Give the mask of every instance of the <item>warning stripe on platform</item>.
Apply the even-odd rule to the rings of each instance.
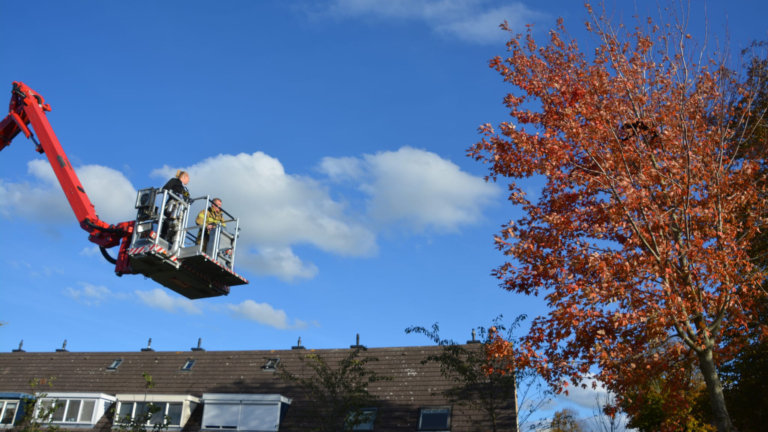
[[[247,283],[248,283],[247,279],[238,274],[216,260],[203,253],[202,255],[204,256],[212,262],[216,264],[224,270],[230,273],[239,278]]]
[[[145,246],[134,248],[129,248],[129,254],[133,255],[140,254],[148,252],[161,253],[167,255],[167,250],[162,247],[158,245]],[[174,260],[177,260],[175,255],[170,258]]]
[[[148,251],[150,247],[151,246],[142,246],[144,247],[133,248],[129,249],[129,254],[133,255],[138,254],[144,253]]]

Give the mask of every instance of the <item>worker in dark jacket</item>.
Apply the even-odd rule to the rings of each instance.
[[[162,190],[168,190],[172,192],[178,196],[183,198],[185,201],[189,201],[190,197],[188,189],[186,187],[189,181],[189,175],[186,171],[178,170],[175,177],[171,179],[163,186]]]
[[[167,190],[182,198],[186,202],[190,202],[190,195],[188,190],[186,187],[189,181],[189,174],[183,170],[178,170],[175,177],[171,179],[163,186],[162,190]],[[164,221],[160,230],[161,238],[168,240],[168,232],[170,224],[167,220]],[[170,206],[166,206],[165,217],[167,218],[171,216]],[[171,202],[169,196],[169,203]]]

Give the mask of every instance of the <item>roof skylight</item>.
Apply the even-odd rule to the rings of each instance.
[[[278,365],[281,359],[277,358],[269,358],[264,366],[262,366],[263,371],[272,372],[276,371]]]
[[[187,360],[181,369],[183,371],[190,371],[194,365],[196,361],[196,360],[191,359],[187,359]]]

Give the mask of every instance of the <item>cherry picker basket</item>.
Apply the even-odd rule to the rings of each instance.
[[[222,208],[222,213],[227,219],[215,224],[209,231],[208,226],[195,224],[192,208],[204,204],[202,211],[207,212],[211,207],[210,196],[196,198],[186,201],[171,191],[150,188],[139,190],[136,203],[137,215],[134,231],[127,251],[133,272],[141,274],[190,299],[228,295],[230,286],[249,284],[247,280],[235,271],[235,263],[239,233],[239,220]]]

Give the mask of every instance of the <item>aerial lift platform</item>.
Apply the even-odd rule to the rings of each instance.
[[[139,191],[136,201],[137,216],[135,220],[112,225],[100,220],[44,113],[52,111],[50,105],[38,94],[21,82],[14,82],[8,115],[0,123],[0,151],[9,146],[14,137],[21,133],[34,142],[36,151],[46,155],[82,229],[89,233],[89,241],[98,245],[105,258],[113,264],[117,275],[134,274],[142,275],[190,299],[213,297],[229,294],[229,287],[248,284],[247,280],[235,271],[235,259],[240,228],[239,219],[222,209],[234,231],[230,232],[223,224],[217,224],[207,234],[207,242],[202,240],[207,227],[195,225],[192,208],[204,203],[203,212],[210,207],[210,195],[186,200],[167,190],[148,188]],[[117,258],[113,258],[106,249],[118,247]]]

